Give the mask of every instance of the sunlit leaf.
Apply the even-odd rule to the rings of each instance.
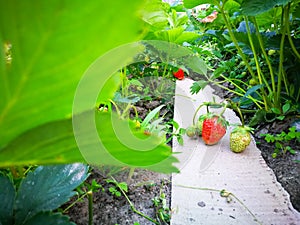
[[[199,5],[204,4],[211,4],[215,1],[217,0],[208,1],[210,0],[184,0],[183,3],[184,3],[184,7],[189,8],[193,8]]]
[[[4,148],[0,150],[0,167],[4,167],[33,164],[50,164],[59,163],[64,164],[78,162],[86,162],[96,165],[104,165],[127,166],[150,168],[156,171],[165,172],[174,172],[178,170],[171,164],[177,161],[172,155],[171,148],[163,144],[162,145],[159,137],[145,135],[142,130],[135,130],[135,123],[126,121],[119,120],[115,115],[113,116],[109,113],[96,113],[91,111],[79,115],[74,118],[81,122],[80,127],[73,128],[71,119],[66,119],[45,124],[30,130],[21,135]],[[93,117],[93,125],[89,127],[90,117]],[[77,129],[74,135],[73,129]],[[93,130],[96,124],[97,129]],[[150,148],[145,150],[145,147]]]
[[[72,112],[73,99],[76,87],[82,75],[93,61],[107,51],[122,44],[136,40],[143,28],[143,24],[135,13],[141,6],[141,1],[135,0],[129,2],[119,1],[90,1],[83,4],[80,0],[68,1],[55,0],[50,2],[40,0],[28,2],[4,0],[0,2],[0,58],[0,100],[0,146],[3,146],[18,135],[29,129],[48,122],[64,118]],[[12,60],[10,65],[6,65],[3,56],[3,47],[6,42],[11,43]],[[122,18],[115,13],[122,12]]]

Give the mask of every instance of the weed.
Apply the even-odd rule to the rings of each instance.
[[[295,126],[294,126],[290,128],[289,127],[289,132],[287,133],[283,131],[279,134],[274,135],[270,134],[261,134],[261,136],[265,137],[265,140],[269,143],[274,143],[275,145],[275,147],[272,157],[275,158],[281,153],[285,155],[288,152],[292,154],[294,154],[297,152],[289,146],[289,143],[294,140],[300,142],[300,132],[297,131]]]
[[[115,185],[109,188],[109,192],[113,195],[117,197],[119,197],[123,194],[120,192],[126,192],[124,193],[128,192],[128,187],[127,183],[123,182],[117,182],[116,180],[112,179],[106,179],[106,181],[108,184],[112,184]]]

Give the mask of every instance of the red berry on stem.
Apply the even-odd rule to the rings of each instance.
[[[173,72],[174,77],[178,78],[176,79],[182,80],[184,77],[184,71],[180,68],[177,72]]]
[[[225,134],[226,134],[227,122],[224,118],[218,115],[212,114],[211,114],[203,121],[202,134],[202,139],[206,145],[213,145],[218,143]]]

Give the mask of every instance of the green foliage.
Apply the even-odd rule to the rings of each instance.
[[[298,142],[300,142],[300,132],[296,130],[296,126],[289,128],[289,130],[287,133],[283,131],[280,133],[275,135],[269,134],[261,134],[261,136],[265,137],[265,140],[269,143],[274,143],[275,148],[273,153],[271,157],[275,158],[280,154],[285,154],[288,152],[292,154],[295,154],[296,151],[289,146],[289,143],[294,140]]]
[[[88,167],[82,164],[72,164],[68,165],[46,166],[38,166],[35,170],[28,173],[26,177],[22,179],[20,186],[17,191],[14,189],[14,185],[8,177],[0,175],[0,179],[1,193],[0,197],[6,209],[1,210],[0,219],[0,223],[9,225],[10,224],[25,224],[29,225],[36,224],[40,221],[49,221],[44,224],[74,224],[68,221],[68,218],[58,213],[52,213],[52,211],[56,209],[71,198],[75,193],[73,190],[83,182],[87,177]]]
[[[102,69],[92,64],[97,58],[109,50],[122,44],[138,40],[144,28],[143,22],[136,16],[136,12],[142,8],[145,4],[137,0],[126,2],[117,1],[109,2],[105,1],[93,2],[82,5],[81,1],[69,1],[63,2],[56,0],[49,5],[42,1],[32,3],[1,1],[0,6],[0,87],[1,91],[0,114],[0,167],[19,165],[86,162],[78,148],[78,139],[75,138],[71,119],[74,95],[78,84],[85,83],[80,80],[87,68],[98,75],[98,82],[86,83],[88,89],[94,89],[100,82],[102,89],[97,99],[91,103],[86,101],[80,112],[91,110],[100,102],[105,102],[112,98],[120,83],[119,76],[114,73],[107,79],[102,73]],[[117,149],[111,145],[111,137],[117,138],[113,129],[108,130],[100,126],[101,137],[105,139],[105,147],[101,149],[111,148],[112,152]],[[109,163],[116,164],[118,160],[98,160],[94,158],[94,164]],[[85,145],[98,145],[90,139],[85,139]],[[128,129],[121,134],[125,137],[132,134]],[[116,11],[122,12],[122,20],[115,16]],[[125,56],[119,53],[120,60],[128,60]],[[131,158],[142,157],[137,162],[144,161],[142,154]],[[117,145],[119,154],[124,146]],[[78,114],[73,116],[77,118],[85,118]],[[121,155],[126,158],[131,156],[127,154]],[[94,118],[94,110],[90,115]],[[157,142],[150,138],[149,142]],[[157,155],[164,154],[159,151]],[[114,59],[119,62],[119,58]],[[165,150],[170,152],[165,146]],[[165,164],[165,168],[170,167]],[[142,136],[141,132],[138,136]]]
[[[199,36],[197,33],[188,31],[186,30],[187,26],[188,18],[185,13],[178,13],[175,9],[171,9],[170,7],[165,4],[158,4],[156,8],[149,9],[145,12],[143,16],[145,21],[148,25],[150,27],[148,35],[147,34],[146,39],[167,41],[173,43],[181,44],[184,42],[191,42],[198,38]]]
[[[92,164],[120,165],[120,163],[151,168],[152,163],[157,160],[165,160],[170,163],[175,162],[175,158],[171,157],[171,151],[166,145],[162,145],[160,138],[153,136],[150,137],[144,134],[142,131],[136,130],[134,122],[119,120],[117,115],[108,113],[91,111],[78,115],[78,120],[82,121],[83,125],[87,123],[90,113],[94,116],[100,139],[102,142],[100,150],[98,145],[93,145],[88,148],[82,148],[82,151],[87,150],[89,154],[86,155]],[[78,149],[75,137],[74,137],[71,118],[63,121],[58,121],[43,125],[27,132],[23,134],[0,151],[0,164],[6,167],[17,165],[18,166],[40,163],[64,163],[70,161],[74,162],[79,161],[83,161],[81,153]],[[171,165],[161,164],[161,167],[158,166],[156,170],[161,170],[167,172],[174,171],[175,167],[168,167]],[[82,130],[79,135],[83,135],[88,140],[92,140],[93,136],[88,130]],[[149,151],[137,151],[132,149],[132,147],[140,150],[145,148],[145,146],[152,147],[157,146],[157,150]],[[120,128],[115,134],[114,126]],[[132,143],[129,146],[123,143]],[[39,132],[41,130],[48,132]],[[107,132],[100,132],[104,130]],[[98,141],[98,137],[95,141]]]
[[[51,121],[62,119],[71,114],[74,94],[77,84],[87,67],[99,56],[114,47],[135,40],[142,25],[132,12],[139,8],[139,1],[131,1],[128,8],[128,3],[103,1],[97,2],[92,2],[82,5],[81,1],[64,2],[58,1],[51,1],[51,5],[43,1],[29,3],[21,2],[1,1],[0,6],[1,28],[0,32],[1,60],[1,79],[0,86],[1,90],[0,117],[1,137],[0,146],[3,146],[26,130]],[[12,59],[10,65],[4,65],[2,46],[6,42],[10,43]],[[120,21],[115,15],[117,9],[122,12],[124,18]],[[127,32],[125,36],[118,34]],[[97,14],[101,11],[101,17]],[[115,86],[111,86],[112,91]]]
[[[300,54],[299,55],[300,46],[296,35],[299,25],[299,15],[295,14],[299,7],[299,0],[257,1],[258,0],[241,1],[225,1],[224,4],[219,1],[184,0],[185,7],[191,8],[203,3],[211,3],[214,10],[218,11],[218,15],[223,21],[226,27],[222,27],[216,22],[202,24],[202,28],[206,34],[201,39],[209,38],[210,41],[217,41],[221,47],[221,57],[214,66],[213,76],[206,75],[206,80],[234,94],[236,98],[234,99],[241,107],[253,110],[259,111],[260,116],[255,116],[256,123],[261,121],[260,119],[269,121],[272,119],[284,119],[286,115],[299,114],[299,105],[300,93],[299,89],[300,85],[299,75],[298,77]],[[191,88],[191,93],[197,93],[206,86],[206,81],[196,81]]]
[[[106,179],[106,182],[110,184],[113,184],[113,186],[109,188],[109,192],[113,195],[117,196],[115,197],[120,197],[122,194],[122,192],[128,192],[128,187],[127,183],[123,182],[117,182],[116,180],[112,179]]]
[[[69,218],[66,216],[61,215],[60,213],[42,212],[38,214],[31,219],[24,223],[24,225],[41,225],[39,224],[48,225],[54,225],[52,224],[61,225],[75,225],[75,223],[69,221]]]
[[[242,12],[243,13],[248,16],[255,16],[264,12],[266,12],[274,8],[275,7],[281,6],[285,6],[288,3],[293,1],[291,0],[267,0],[263,1],[257,0],[248,0],[243,2],[241,6]]]
[[[159,196],[154,197],[152,200],[155,209],[157,220],[158,222],[159,220],[159,224],[169,224],[171,219],[171,210],[168,206],[165,194],[160,190]],[[164,185],[164,182],[162,182],[162,185]]]

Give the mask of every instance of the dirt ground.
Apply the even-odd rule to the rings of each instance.
[[[137,210],[161,224],[168,224],[161,221],[156,213],[158,208],[154,206],[153,199],[158,198],[164,193],[167,206],[170,206],[171,188],[171,184],[170,175],[160,174],[149,171],[137,169],[128,183],[128,170],[119,173],[112,176],[119,182],[127,182],[129,190],[126,194]],[[105,188],[105,192],[100,191],[94,194],[93,203],[93,209],[94,213],[93,220],[95,225],[113,225],[117,224],[122,225],[132,225],[137,222],[141,225],[150,225],[155,224],[134,212],[131,208],[129,203],[124,196],[117,197],[110,193],[109,189],[112,185],[107,183],[105,180],[106,176],[99,170],[95,169],[88,180],[94,179]],[[76,204],[68,213],[72,221],[79,225],[88,225],[88,202],[86,198],[84,201]]]

